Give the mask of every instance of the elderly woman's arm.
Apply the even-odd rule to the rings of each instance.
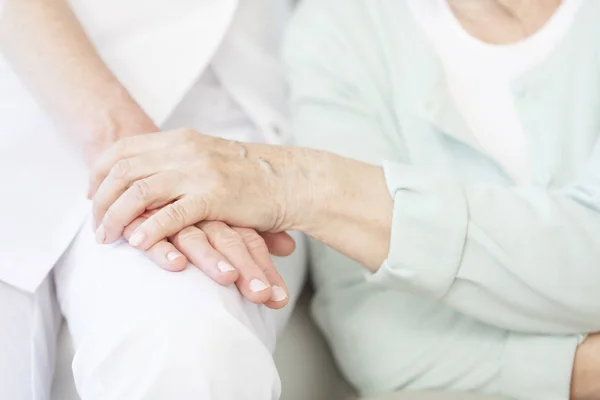
[[[409,228],[420,240],[392,234],[390,249],[402,248],[407,260],[389,258],[377,274],[399,290],[431,296],[437,293],[428,290],[428,282],[437,282],[439,274],[451,280],[443,301],[465,313],[481,314],[481,319],[539,332],[539,334],[480,332],[490,336],[490,343],[505,342],[504,358],[495,367],[516,379],[515,371],[526,371],[523,362],[536,371],[536,379],[524,374],[520,383],[498,379],[493,385],[504,385],[502,393],[529,400],[531,394],[549,394],[548,398],[564,399],[568,392],[573,358],[579,339],[577,335],[546,335],[551,332],[583,332],[595,329],[596,319],[585,320],[586,313],[595,311],[596,288],[587,288],[584,276],[577,287],[565,286],[566,296],[556,295],[562,288],[557,284],[555,298],[545,298],[534,288],[522,288],[524,283],[537,284],[536,279],[527,280],[518,276],[499,282],[485,275],[493,272],[494,242],[483,249],[485,254],[471,264],[470,246],[479,246],[478,237],[469,236],[460,226],[473,222],[460,207],[466,207],[467,199],[460,203],[444,192],[429,194],[440,201],[450,200],[449,212],[457,212],[465,221],[437,215],[440,221],[427,219],[428,199],[396,199],[394,218],[390,215],[392,198],[386,191],[381,168],[317,151],[251,144],[246,145],[206,136],[189,130],[183,130],[135,137],[120,142],[103,156],[95,170],[92,191],[95,195],[95,208],[109,243],[118,238],[124,226],[147,209],[165,206],[140,226],[130,239],[132,245],[142,249],[194,222],[204,220],[221,220],[229,224],[251,227],[263,231],[301,230],[373,268],[386,257],[381,241],[386,232]],[[529,221],[540,233],[535,238],[537,246],[549,245],[547,251],[558,257],[571,232],[559,233],[559,242],[555,242],[554,232],[543,229],[545,225],[531,210]],[[516,204],[511,212],[523,211],[530,207],[520,193],[505,189],[500,192]],[[436,229],[425,222],[443,229],[453,249],[463,254],[447,254]],[[565,194],[547,194],[548,201],[573,202],[572,207],[581,207]],[[419,225],[399,216],[414,209],[417,221],[424,217],[425,233]],[[507,305],[534,295],[539,303],[521,304],[512,311]],[[562,313],[562,309],[573,305],[565,300],[582,302],[586,309]],[[461,268],[476,269],[463,276],[453,276],[453,259]],[[499,303],[489,304],[490,295],[483,290],[474,290],[481,286],[497,294]],[[459,356],[447,372],[455,375]],[[590,257],[595,250],[590,243],[584,250]],[[346,177],[354,177],[361,185],[350,184]],[[322,121],[324,128],[335,128],[333,123]],[[594,279],[598,272],[590,269],[588,278]],[[578,238],[595,243],[594,239],[586,235]],[[554,322],[545,317],[553,313],[558,316]],[[405,168],[395,162],[386,168]],[[528,352],[535,352],[537,357],[524,357]],[[406,191],[417,198],[420,192],[411,193],[411,186]],[[531,319],[524,321],[532,306]],[[364,122],[358,118],[352,121],[360,125]],[[451,324],[444,335],[455,329]],[[504,221],[505,227],[511,227],[510,221]],[[523,257],[522,253],[516,252],[514,257]],[[542,289],[550,283],[543,280]],[[594,368],[593,363],[583,369]],[[403,332],[397,332],[401,341]]]
[[[475,390],[505,395],[517,399],[594,399],[600,395],[597,358],[600,354],[600,338],[596,334],[577,347],[575,359],[576,335],[547,335],[548,319],[534,328],[540,333],[520,333],[469,324],[468,317],[459,314],[449,319],[428,310],[421,313],[404,296],[388,306],[394,310],[380,313],[389,316],[390,324],[374,323],[380,330],[401,325],[386,336],[407,351],[388,355],[400,362],[399,381],[404,388],[421,390],[426,389]],[[373,38],[364,34],[372,28],[360,12],[341,1],[305,1],[291,28],[285,53],[290,68],[296,136],[299,145],[325,149],[375,164],[385,159],[401,162],[408,159],[407,155],[382,133],[385,128],[376,108],[390,105],[361,89],[367,86],[385,91],[385,83],[378,86],[372,66],[380,61],[372,46],[358,44]],[[528,318],[534,325],[540,322],[520,299],[521,293],[535,291],[538,284],[548,287],[550,293],[563,291],[560,280],[545,281],[547,274],[559,270],[568,275],[572,265],[568,260],[557,259],[540,270],[538,263],[514,267],[509,259],[505,265],[495,262],[482,265],[476,259],[459,258],[460,268],[466,267],[465,275],[452,275],[457,271],[449,267],[452,286],[447,297],[440,297],[460,311],[480,310],[481,320],[497,322],[503,329]],[[359,300],[355,309],[344,300],[327,301],[327,296],[338,296],[331,286],[345,287],[360,277],[359,271],[352,273],[355,263],[316,243],[311,252],[318,271],[332,270],[322,289],[326,298],[321,307],[337,304],[341,313],[339,330],[348,329],[348,323],[371,299]],[[397,220],[397,233],[406,232],[404,237],[416,245],[414,250],[407,246],[406,258],[397,252],[399,260],[410,261],[409,255],[422,253],[422,259],[412,259],[412,263],[433,279],[444,273],[443,257],[430,257],[455,239],[459,253],[469,251],[463,243],[478,240],[459,236],[444,238],[444,231],[418,236],[423,232],[420,227]],[[591,257],[585,266],[577,266],[570,281],[585,285],[586,293],[579,293],[577,285],[568,286],[564,294],[584,301],[591,307],[597,306],[598,261],[598,235],[582,232],[578,236],[586,243],[587,255]],[[321,327],[326,330],[332,343],[344,342],[335,333],[331,322],[335,309],[327,308],[321,312],[315,306],[315,315],[323,315]],[[480,304],[480,299],[487,299],[488,287],[495,288],[499,298],[508,300],[515,307],[501,307],[501,317],[494,305]],[[545,315],[579,313],[575,305],[568,312],[548,298],[537,310]],[[563,239],[575,230],[580,222],[593,224],[598,221],[595,210],[570,201],[571,206],[595,218],[588,222],[583,214]],[[442,204],[440,210],[425,211],[423,217],[445,219],[444,211],[452,213],[450,205]],[[496,267],[517,273],[509,281],[495,282]],[[404,193],[409,196],[407,204],[419,211],[418,192]],[[363,321],[372,321],[380,306],[374,298],[371,309],[365,310],[368,315]],[[558,328],[577,329],[569,320],[560,318]],[[524,231],[517,230],[519,240],[539,240]],[[518,191],[500,190],[514,200],[520,195]],[[546,224],[540,213],[533,226],[540,228]],[[548,250],[555,253],[562,252],[563,242]],[[403,200],[397,195],[396,212],[401,211]],[[415,291],[402,284],[391,288]],[[600,171],[599,167],[589,169],[592,174]],[[524,197],[519,206],[528,208]],[[438,236],[438,246],[429,241]],[[350,327],[352,338],[358,328]],[[485,209],[486,203],[481,199],[480,208]],[[546,198],[558,195],[545,192]],[[391,347],[383,343],[381,348],[386,350]],[[497,372],[488,376],[489,368]],[[594,187],[594,179],[587,182]],[[392,247],[401,243],[392,241]],[[439,188],[447,187],[443,181]]]
[[[597,358],[600,354],[600,337],[595,334],[578,347],[576,335],[548,335],[543,326],[536,327],[542,332],[529,334],[491,328],[487,331],[467,322],[469,318],[459,314],[449,320],[429,310],[420,313],[403,296],[388,307],[395,307],[385,315],[392,314],[388,327],[401,325],[387,336],[407,351],[388,356],[399,361],[400,369],[399,380],[404,388],[465,390],[470,383],[471,389],[505,395],[517,399],[594,399],[600,394]],[[295,123],[299,145],[323,148],[372,163],[385,159],[400,162],[407,159],[406,154],[380,132],[386,128],[376,114],[383,101],[360,90],[365,84],[379,88],[369,65],[378,62],[377,57],[368,57],[369,46],[362,46],[364,53],[356,53],[356,43],[365,39],[364,30],[371,28],[357,12],[353,13],[340,1],[315,1],[306,2],[291,29],[286,49],[286,58],[290,65]],[[468,312],[479,307],[480,297],[487,298],[486,287],[471,293],[464,292],[464,285],[475,289],[483,279],[488,287],[494,284],[489,268],[470,261],[470,273],[454,279],[450,292],[464,293],[451,300],[456,309]],[[354,263],[317,244],[311,250],[318,271],[333,270],[323,288],[324,295],[338,296],[329,286],[346,287],[347,274],[361,276],[344,270],[356,268]],[[516,299],[516,306],[506,313],[506,307],[502,307],[501,327],[512,326],[512,320],[523,320],[520,304]],[[587,279],[598,281],[597,265],[592,261],[573,278],[583,282]],[[515,277],[511,282],[519,289],[508,286],[500,298],[519,297],[523,289],[522,278]],[[526,281],[535,284],[546,275],[535,263],[524,269],[533,273]],[[420,266],[435,279],[444,264],[434,261]],[[496,306],[481,307],[484,321],[498,321]],[[342,299],[338,301],[342,319],[352,319],[355,314]],[[544,315],[558,309],[563,316],[565,312],[549,299],[542,308]],[[424,236],[418,248],[427,257],[433,248]],[[331,343],[342,342],[330,329],[331,323],[320,324],[329,334]],[[593,307],[595,289],[590,287],[583,297]],[[322,312],[325,321],[330,320],[335,311],[329,308]],[[571,264],[552,265],[568,274]],[[577,288],[569,288],[570,296],[578,298]],[[414,370],[424,359],[428,361],[425,368]],[[407,235],[418,235],[421,230],[407,231]],[[539,322],[534,313],[528,316],[534,323]],[[488,368],[497,372],[486,379]],[[562,320],[562,327],[569,328],[569,320]],[[355,310],[365,309],[365,304],[361,301]],[[374,301],[372,308],[387,307]],[[588,235],[583,241],[598,239]],[[502,348],[496,356],[493,352],[495,348]],[[445,243],[443,236],[440,240],[442,250]],[[552,286],[561,291],[559,282]],[[325,301],[323,307],[336,303]],[[345,322],[339,329],[344,330],[348,326]],[[479,360],[479,364],[473,365],[471,360]],[[364,321],[373,321],[370,314]],[[376,309],[365,312],[378,313]],[[483,373],[473,375],[475,370]]]
[[[598,331],[600,327],[600,267],[600,199],[600,143],[590,159],[589,167],[576,182],[555,191],[539,187],[513,188],[490,184],[462,185],[453,175],[407,164],[408,157],[399,143],[403,143],[403,133],[379,116],[391,106],[393,95],[385,91],[390,79],[375,66],[384,63],[381,53],[363,42],[379,40],[367,19],[334,6],[338,0],[331,0],[324,4],[308,1],[298,15],[286,47],[286,56],[290,65],[295,126],[298,144],[327,150],[375,164],[385,160],[386,184],[395,201],[391,224],[390,252],[385,263],[372,279],[401,290],[439,299],[466,314],[502,328],[545,333],[577,333]]]
[[[322,151],[261,145],[244,145],[204,136],[189,129],[130,138],[120,142],[103,156],[94,173],[93,191],[102,185],[95,198],[95,213],[109,243],[119,239],[124,226],[146,210],[169,204],[145,222],[131,239],[130,244],[144,249],[185,226],[203,220],[221,220],[230,224],[266,231],[301,230],[376,272],[372,279],[408,292],[437,298],[471,316],[503,328],[532,332],[561,333],[593,332],[600,329],[600,268],[600,206],[598,201],[600,148],[596,151],[587,174],[570,186],[558,191],[549,191],[542,188],[508,188],[492,185],[462,185],[449,174],[433,172],[391,160],[382,168]],[[324,140],[338,122],[322,108],[310,116],[316,144],[333,143]],[[372,141],[381,139],[372,130],[359,145],[364,149]]]
[[[315,58],[304,55],[309,64],[292,76],[298,95],[295,126],[303,143],[360,158],[369,148],[389,150],[368,155],[390,160],[382,168],[331,153],[305,149],[231,143],[185,130],[135,137],[120,142],[104,155],[94,171],[93,191],[103,184],[95,199],[95,213],[109,243],[119,239],[124,226],[147,209],[169,204],[142,225],[129,243],[144,249],[190,224],[203,220],[222,220],[230,224],[255,228],[264,231],[301,230],[376,272],[372,279],[408,292],[437,298],[466,314],[502,328],[542,333],[578,333],[600,331],[600,270],[597,266],[600,259],[600,146],[595,151],[586,172],[570,186],[553,191],[538,187],[511,188],[490,184],[463,185],[450,174],[401,163],[401,155],[376,126],[360,124],[366,112],[348,105],[348,96],[339,100],[335,71],[323,76],[323,64],[311,72]]]

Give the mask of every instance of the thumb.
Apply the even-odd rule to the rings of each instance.
[[[276,233],[264,232],[260,234],[264,239],[270,253],[275,256],[282,257],[288,256],[292,254],[295,249],[296,245],[294,240],[291,236],[284,232]]]
[[[207,207],[205,202],[201,199],[192,199],[189,197],[185,197],[165,206],[152,215],[133,232],[129,240],[130,245],[141,250],[146,250],[161,240],[174,235],[187,227],[203,221],[207,218]]]

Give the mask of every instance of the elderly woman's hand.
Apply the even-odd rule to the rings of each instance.
[[[121,237],[124,228],[145,211],[158,210],[137,228],[128,239],[131,245],[143,250],[189,226],[206,221],[221,221],[231,226],[245,227],[272,233],[297,230],[321,241],[373,270],[378,269],[388,253],[393,202],[387,188],[382,168],[325,152],[300,148],[238,143],[203,135],[194,131],[185,129],[129,138],[120,141],[102,156],[93,171],[90,191],[94,198],[94,215],[99,226],[97,234],[100,242],[111,243]]]
[[[102,243],[112,243],[124,235],[132,246],[148,251],[150,257],[165,269],[178,270],[185,266],[185,258],[177,259],[177,253],[171,252],[171,261],[165,252],[172,244],[191,262],[220,284],[229,284],[235,281],[242,294],[253,302],[263,303],[272,308],[279,308],[287,303],[285,284],[270,259],[269,251],[276,255],[290,255],[294,241],[282,232],[290,227],[286,183],[287,166],[291,161],[291,153],[283,148],[238,143],[203,135],[188,129],[127,138],[117,143],[101,157],[92,172],[90,195],[94,197],[93,211],[97,226],[97,240]],[[251,228],[257,228],[265,233],[259,234]]]
[[[138,136],[120,140],[101,157],[92,171],[90,193],[93,198],[93,210],[101,243],[113,243],[121,237],[124,229],[136,218],[148,210],[159,210],[151,216],[131,235],[130,244],[140,249],[147,249],[161,239],[172,236],[186,227],[202,221],[223,221],[232,226],[251,227],[264,232],[281,232],[290,228],[296,212],[292,206],[303,191],[292,191],[287,188],[297,189],[299,169],[294,167],[294,149],[254,144],[243,144],[200,134],[192,130],[183,129],[174,131]]]

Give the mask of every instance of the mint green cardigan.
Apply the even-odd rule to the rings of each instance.
[[[534,184],[518,187],[508,175],[479,145],[451,101],[438,58],[403,0],[304,0],[287,36],[284,54],[291,83],[295,138],[298,145],[324,149],[375,164],[382,164],[395,205],[389,257],[377,273],[370,275],[361,266],[321,244],[311,243],[313,274],[317,292],[313,307],[315,319],[324,332],[345,375],[364,395],[400,389],[438,389],[485,392],[527,400],[567,400],[575,348],[587,333],[600,331],[600,74],[600,1],[586,0],[569,34],[543,63],[514,82],[514,94],[531,149]]]

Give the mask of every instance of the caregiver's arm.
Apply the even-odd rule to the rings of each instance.
[[[27,87],[37,103],[41,105],[57,127],[71,138],[82,152],[88,164],[92,164],[100,153],[115,141],[125,136],[157,131],[156,126],[132,98],[100,58],[66,1],[62,0],[4,0],[0,13],[0,51],[19,78]],[[171,262],[166,255],[178,253],[171,244],[163,241],[148,251],[149,258],[165,268],[183,268],[186,261],[184,257]]]
[[[122,136],[157,131],[155,125],[132,98],[99,57],[69,6],[64,0],[5,0],[4,5],[0,14],[0,50],[18,76],[60,129],[72,137],[84,151],[87,160],[90,164],[101,151]]]

